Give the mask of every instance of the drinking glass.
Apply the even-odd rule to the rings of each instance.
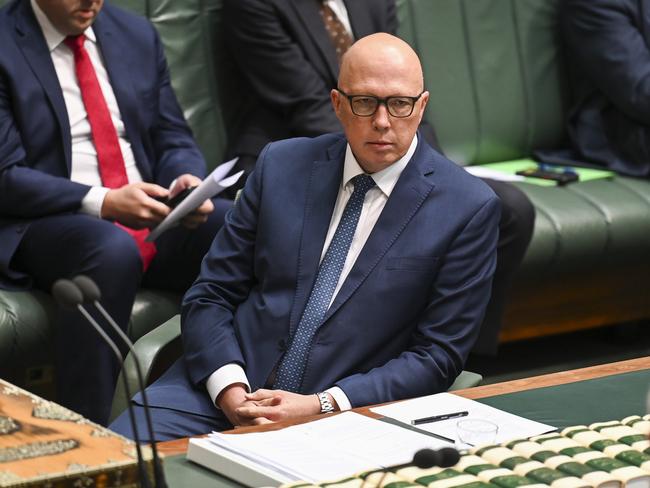
[[[476,418],[465,418],[457,422],[456,426],[457,438],[462,447],[471,446],[471,447],[491,444],[495,442],[498,431],[498,425],[490,421]]]

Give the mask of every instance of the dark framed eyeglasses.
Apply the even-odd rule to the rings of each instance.
[[[416,96],[394,96],[382,98],[371,95],[350,95],[337,88],[337,91],[347,98],[349,101],[352,112],[357,116],[368,117],[375,114],[380,104],[385,105],[389,114],[394,117],[399,118],[409,117],[412,113],[416,102],[423,95],[424,91]]]

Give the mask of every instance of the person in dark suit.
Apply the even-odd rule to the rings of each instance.
[[[171,210],[159,200],[200,182],[206,167],[173,93],[161,43],[149,22],[97,0],[78,2],[70,0],[14,0],[0,11],[0,215],[0,287],[7,289],[39,288],[48,291],[55,279],[85,274],[96,280],[103,293],[103,304],[125,330],[137,289],[141,283],[180,291],[187,288],[198,271],[200,261],[230,204],[206,202],[184,219],[185,226],[170,231],[153,244],[144,242],[149,228],[160,222]],[[77,313],[60,311],[56,336],[57,399],[60,403],[100,423],[107,423],[118,367],[109,350]]]
[[[477,336],[489,295],[495,265],[500,202],[488,186],[432,149],[416,132],[428,99],[417,54],[404,42],[383,32],[358,40],[344,57],[338,86],[330,92],[332,106],[346,133],[285,140],[266,145],[239,199],[203,262],[199,277],[185,296],[182,311],[183,357],[147,390],[158,440],[198,434],[235,425],[249,425],[446,391],[460,371]],[[125,412],[110,427],[127,436],[133,435]],[[144,410],[137,406],[136,415],[141,423]]]
[[[569,133],[575,157],[584,161],[598,164],[625,175],[644,177],[650,176],[650,0],[563,0],[561,12],[561,22],[566,51],[574,102],[568,118]]]
[[[398,24],[395,0],[225,0],[223,13],[226,45],[236,65],[232,75],[245,100],[239,110],[240,114],[229,138],[229,154],[240,157],[239,164],[247,173],[251,171],[262,148],[270,141],[299,136],[313,136],[341,130],[341,126],[329,102],[329,91],[337,85],[340,52],[346,48],[340,39],[345,36],[351,41],[376,32],[396,33]],[[474,352],[484,354],[496,354],[504,307],[511,281],[523,258],[533,233],[535,210],[527,196],[515,186],[505,182],[485,179],[502,201],[502,216],[498,249],[498,264],[491,298]],[[420,134],[432,147],[441,152],[433,127],[424,120],[420,127]]]

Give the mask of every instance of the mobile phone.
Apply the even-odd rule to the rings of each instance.
[[[171,208],[174,208],[180,204],[185,198],[189,196],[192,191],[197,187],[192,185],[192,187],[188,187],[183,190],[171,198],[168,198],[162,202]]]
[[[562,170],[554,169],[548,165],[540,165],[539,167],[526,169],[525,170],[517,171],[516,174],[522,176],[556,181],[558,185],[562,186],[579,180],[579,176],[575,171],[566,169]]]

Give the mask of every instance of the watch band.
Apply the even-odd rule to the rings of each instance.
[[[334,407],[330,399],[328,394],[325,392],[320,392],[316,394],[319,400],[321,408],[321,413],[330,413],[334,412]]]

